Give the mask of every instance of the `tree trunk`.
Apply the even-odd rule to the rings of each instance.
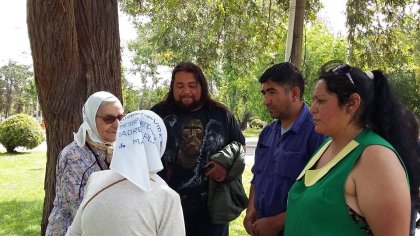
[[[152,105],[152,97],[154,90],[155,84],[154,79],[151,80],[153,80],[150,90],[148,100],[148,104],[146,108],[144,109],[150,109]]]
[[[289,13],[289,23],[288,36],[286,48],[286,54],[285,61],[290,62],[300,69],[301,68],[302,52],[303,30],[304,22],[305,8],[306,0],[290,0]],[[292,28],[293,25],[293,30]]]
[[[15,153],[16,152],[15,149],[17,147],[13,146],[6,146],[6,152],[9,153]]]
[[[241,121],[240,122],[240,130],[243,131],[247,128],[247,125],[250,120],[250,119],[252,115],[250,112],[246,111],[246,113],[245,111]]]
[[[146,91],[147,87],[147,79],[146,81],[147,76],[146,65],[144,65],[145,68],[143,72],[142,72],[140,68],[141,76],[141,81],[143,85],[143,90],[142,88],[141,95],[139,105],[139,110],[142,109],[146,109],[146,105],[144,99],[144,95]]]
[[[5,118],[8,118],[10,115],[12,104],[12,93],[13,83],[13,79],[7,76],[5,77],[6,85],[6,96],[5,113]]]
[[[291,59],[291,63],[295,65],[296,67],[300,69],[301,68],[302,52],[303,32],[304,20],[305,8],[306,0],[297,0],[296,3],[296,8],[294,24],[293,37],[292,50]]]
[[[17,94],[17,96],[15,100],[15,110],[16,114],[24,113],[23,112],[24,105],[23,96],[23,89],[19,88],[16,88],[15,90]]]
[[[55,195],[55,174],[57,158],[61,149],[73,140],[72,132],[76,132],[82,120],[81,110],[84,103],[91,94],[97,91],[103,90],[111,92],[121,99],[120,47],[118,21],[118,9],[117,0],[104,1],[100,0],[27,0],[27,24],[33,60],[35,82],[41,108],[46,127],[47,149],[47,158],[44,188],[45,192],[43,215],[41,225],[41,234],[44,235],[49,216]]]

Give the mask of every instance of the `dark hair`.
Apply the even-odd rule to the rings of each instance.
[[[197,81],[201,87],[201,94],[200,103],[205,107],[212,109],[218,107],[223,108],[221,109],[227,110],[224,105],[210,98],[207,82],[203,72],[199,66],[191,62],[182,62],[175,66],[172,72],[170,87],[169,92],[165,95],[164,102],[167,108],[171,110],[176,107],[174,95],[173,91],[175,78],[175,74],[179,72],[187,72],[192,73]]]
[[[270,81],[276,82],[283,85],[287,85],[289,89],[297,86],[300,90],[300,99],[302,99],[304,91],[304,81],[303,77],[301,73],[297,67],[291,63],[287,62],[282,63],[273,65],[265,71],[259,79],[259,83],[264,83]]]
[[[420,157],[416,150],[418,137],[418,124],[413,114],[408,109],[404,108],[392,92],[388,80],[382,71],[376,70],[369,72],[370,76],[361,70],[342,63],[341,61],[330,61],[323,65],[320,70],[318,80],[324,80],[328,91],[337,95],[340,107],[346,105],[349,101],[350,96],[356,92],[361,98],[361,102],[358,110],[352,120],[362,128],[369,127],[390,143],[396,150],[402,159],[409,175],[411,190],[417,192],[420,185],[420,175],[417,173],[420,168]],[[417,128],[417,132],[412,130]]]

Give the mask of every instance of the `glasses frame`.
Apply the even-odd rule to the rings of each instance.
[[[122,115],[115,116],[111,115],[107,115],[103,116],[96,115],[96,117],[101,118],[104,123],[107,124],[112,124],[116,121],[115,120],[121,121],[124,118],[125,114],[120,114]],[[111,120],[112,118],[112,122]]]
[[[345,73],[351,83],[355,86],[354,80],[352,78],[350,74],[350,71],[353,69],[347,64],[340,64],[332,69],[331,72],[335,74],[344,73]]]

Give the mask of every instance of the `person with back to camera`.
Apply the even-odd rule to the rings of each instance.
[[[108,169],[112,156],[113,143],[116,137],[116,132],[119,122],[124,117],[122,105],[118,98],[108,92],[102,91],[93,94],[88,98],[82,109],[83,121],[77,133],[74,134],[74,141],[65,147],[61,152],[57,160],[56,175],[56,187],[54,205],[49,217],[49,220],[46,231],[46,235],[64,235],[71,224],[84,195],[84,188],[90,175],[94,172],[102,170]]]
[[[185,230],[181,205],[179,195],[166,184],[156,173],[163,169],[161,157],[165,150],[167,138],[166,129],[162,119],[152,111],[142,110],[130,113],[123,118],[119,126],[110,170],[95,172],[90,177],[86,189],[86,193],[74,220],[66,235],[72,236],[81,235],[132,235],[155,236],[185,236]]]
[[[223,236],[229,234],[228,222],[237,217],[246,206],[246,196],[240,179],[245,165],[243,158],[242,145],[245,145],[245,139],[241,132],[235,119],[225,106],[210,98],[207,82],[200,67],[190,62],[182,62],[175,67],[172,73],[170,88],[163,101],[150,108],[164,120],[168,133],[168,143],[166,151],[162,158],[164,169],[159,174],[168,184],[172,188],[180,194],[186,228],[186,236]],[[219,159],[211,159],[215,155],[226,148],[240,154],[239,158],[230,156]],[[209,191],[212,187],[227,189],[224,200],[220,200],[219,192]],[[241,196],[232,202],[231,197]],[[219,204],[232,203],[226,205],[227,209]],[[236,182],[235,187],[230,184]],[[238,165],[242,168],[234,168]]]
[[[290,190],[288,199],[285,235],[295,236],[306,235],[382,235],[408,235],[410,226],[410,190],[417,190],[419,186],[419,157],[415,154],[416,140],[408,136],[411,131],[407,129],[403,108],[392,94],[386,76],[380,71],[364,72],[348,65],[331,61],[321,68],[319,77],[313,92],[313,103],[310,110],[313,115],[315,130],[330,137],[310,160]]]
[[[303,169],[309,158],[322,143],[325,137],[315,132],[308,106],[302,100],[304,89],[304,80],[299,70],[291,63],[286,62],[274,65],[265,71],[259,80],[264,98],[263,102],[271,116],[277,120],[263,129],[260,135],[255,152],[255,161],[252,169],[253,177],[251,184],[247,210],[243,223],[247,232],[252,235],[283,235],[286,212],[286,202],[289,189],[302,169]]]

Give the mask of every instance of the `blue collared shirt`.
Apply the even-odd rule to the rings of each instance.
[[[315,132],[311,114],[307,105],[305,103],[298,117],[290,129],[281,136],[281,124],[280,120],[274,122],[263,129],[259,137],[255,154],[255,161],[252,169],[253,177],[251,182],[254,186],[255,200],[255,205],[258,218],[274,216],[287,210],[286,208],[288,192],[296,179],[312,155],[321,144],[326,137]]]

